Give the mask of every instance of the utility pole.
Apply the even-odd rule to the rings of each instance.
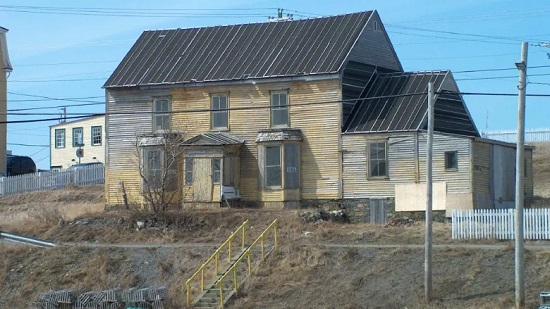
[[[524,309],[525,299],[524,264],[524,239],[523,230],[524,208],[524,144],[525,122],[526,81],[527,69],[528,43],[523,41],[521,53],[521,61],[515,64],[519,71],[518,100],[518,120],[516,164],[515,216],[516,221],[515,224],[515,287],[516,309]]]
[[[434,115],[434,85],[432,81],[428,85],[428,130],[426,156],[426,194],[425,233],[425,299],[428,304],[432,298],[432,201],[433,203],[432,194],[432,169],[433,147]]]

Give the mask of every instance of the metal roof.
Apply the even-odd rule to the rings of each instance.
[[[105,88],[150,85],[164,85],[212,81],[221,81],[333,73],[337,73],[373,12],[368,11],[336,16],[298,20],[183,29],[144,31],[105,84]]]
[[[208,133],[203,133],[195,136],[183,142],[182,145],[187,146],[216,146],[233,145],[244,144],[244,141],[237,137],[233,135],[223,132],[206,132]]]
[[[433,81],[435,89],[440,92],[436,97],[434,114],[435,119],[434,130],[442,132],[455,133],[465,135],[480,136],[459,93],[453,78],[449,71],[430,71],[428,72],[414,72],[379,74],[365,87],[364,96],[355,104],[345,128],[345,133],[369,132],[411,131],[425,129],[427,120],[427,84]]]

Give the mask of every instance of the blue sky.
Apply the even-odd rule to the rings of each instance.
[[[528,67],[549,66],[529,69],[527,92],[531,94],[550,94],[550,47],[534,46],[541,42],[550,42],[550,3],[546,0],[514,1],[483,1],[477,0],[445,1],[411,0],[373,1],[255,1],[249,0],[215,1],[210,0],[196,1],[70,1],[64,0],[48,1],[4,0],[0,4],[0,25],[8,29],[8,48],[14,69],[8,81],[8,109],[79,104],[79,102],[57,101],[33,97],[29,95],[59,98],[87,98],[79,100],[90,102],[102,102],[105,93],[101,86],[143,30],[260,22],[276,14],[276,8],[284,8],[296,18],[339,14],[377,9],[405,70],[425,70],[452,69],[462,92],[517,93],[518,73],[513,64],[519,60],[522,40],[530,42]],[[465,99],[479,130],[515,129],[517,123],[517,97],[466,96]],[[49,127],[56,121],[8,125],[8,148],[16,154],[32,156],[39,168],[49,169]],[[528,97],[527,101],[526,128],[550,127],[550,98]],[[147,12],[155,17],[93,15],[96,9],[115,8],[125,10],[115,15],[140,15]],[[103,104],[83,107],[69,107],[67,112],[104,112]],[[9,120],[49,118],[52,116],[23,115],[10,115]],[[459,72],[485,69],[504,69],[499,71],[471,72]],[[60,109],[48,109],[33,112],[57,113]],[[44,145],[28,147],[13,144]],[[62,9],[47,9],[48,13],[44,7],[57,7]],[[146,12],[139,9],[155,9]]]

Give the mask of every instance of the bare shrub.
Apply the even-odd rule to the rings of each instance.
[[[57,224],[60,220],[65,221],[66,217],[63,211],[58,207],[52,207],[48,208],[36,208],[28,212],[29,219],[43,223],[48,224]]]

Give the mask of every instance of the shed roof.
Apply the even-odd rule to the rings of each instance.
[[[144,31],[139,38],[104,85],[105,88],[151,85],[165,85],[212,81],[228,81],[232,80],[324,74],[338,72],[367,22],[373,11],[362,12],[335,16],[290,21],[270,22],[182,29]]]
[[[426,72],[413,72],[382,74],[376,74],[366,87],[364,97],[357,101],[345,126],[345,133],[372,132],[410,131],[426,129],[427,121],[427,89],[428,83],[433,82],[437,92],[434,113],[434,130],[444,132],[473,136],[479,136],[477,129],[460,94],[450,71],[428,71]]]

